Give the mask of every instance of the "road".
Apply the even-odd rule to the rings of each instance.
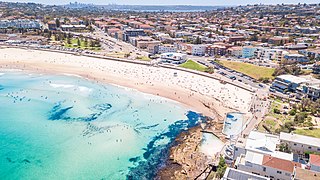
[[[240,83],[248,85],[252,87],[253,88],[261,88],[258,83],[253,82],[251,78],[247,76],[243,76],[242,74],[235,72],[231,72],[227,69],[220,68],[215,70],[215,75],[217,76],[226,77],[235,76],[236,78],[235,82],[236,81],[238,81]],[[201,64],[203,64],[209,67],[216,67],[209,61],[213,61],[213,59],[211,60],[206,57],[201,57],[188,55],[187,58],[196,61]],[[226,75],[222,75],[217,72],[223,73]]]
[[[84,33],[68,32],[66,33],[71,33],[74,35],[78,36],[82,35],[84,37],[95,39],[99,40],[101,45],[102,51],[101,49],[100,53],[105,54],[115,54],[113,55],[122,54],[129,54],[130,52],[130,57],[129,55],[128,59],[135,59],[139,56],[148,56],[149,52],[143,51],[133,46],[132,44],[121,41],[111,37],[101,29],[95,26],[93,26],[94,30],[96,30],[92,33]]]

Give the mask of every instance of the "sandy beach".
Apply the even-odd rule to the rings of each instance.
[[[217,115],[224,116],[226,112],[233,111],[239,111],[245,113],[249,112],[251,101],[253,96],[251,92],[242,89],[229,84],[222,84],[217,80],[202,76],[172,69],[142,65],[102,59],[61,53],[36,50],[29,50],[14,48],[4,48],[0,50],[0,69],[16,69],[27,70],[32,72],[56,74],[72,74],[77,75],[99,82],[109,83],[135,89],[142,92],[156,95],[171,99],[179,102],[190,109],[208,116],[213,117]],[[176,72],[177,76],[174,75]]]

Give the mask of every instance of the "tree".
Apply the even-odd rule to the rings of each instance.
[[[276,108],[274,108],[273,111],[275,114],[280,114],[280,110]]]
[[[88,39],[86,37],[84,40],[84,46],[87,47],[88,47]]]
[[[311,104],[312,103],[310,99],[308,98],[304,98],[301,100],[300,107],[301,111],[306,111],[307,109]]]
[[[71,44],[71,39],[68,35],[67,40],[67,44]]]
[[[296,114],[296,110],[295,109],[291,109],[289,112],[290,115],[293,116]]]
[[[210,73],[208,74],[213,74],[214,72],[214,68],[210,66],[211,67],[206,68],[205,72]]]
[[[78,37],[77,40],[77,44],[79,48],[81,45],[80,39]]]
[[[284,132],[289,133],[295,130],[294,126],[294,122],[290,121],[286,122],[285,123],[285,124],[280,126],[280,128],[276,129],[276,133]]]
[[[195,41],[195,44],[201,44],[201,40],[199,36],[198,35]]]
[[[57,17],[56,20],[56,27],[60,27],[60,21]]]
[[[294,121],[298,123],[304,123],[306,118],[308,117],[308,114],[305,112],[300,112],[302,113],[297,113],[294,118]]]
[[[255,34],[250,37],[250,41],[258,41],[258,36]]]
[[[224,157],[220,156],[219,164],[218,165],[217,170],[217,174],[219,178],[222,178],[227,168],[227,167]]]
[[[291,151],[288,146],[288,144],[280,144],[280,147],[279,148],[280,152],[291,153]]]
[[[89,42],[90,47],[94,47],[95,46],[95,42],[92,40],[90,40],[90,44]]]

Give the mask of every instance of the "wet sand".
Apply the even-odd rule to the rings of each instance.
[[[110,83],[138,90],[139,91],[163,97],[177,101],[195,111],[201,113],[206,116],[213,117],[217,115],[223,116],[231,109],[236,109],[243,112],[248,112],[252,95],[250,92],[236,87],[229,84],[222,84],[217,80],[189,73],[171,69],[115,61],[67,54],[54,52],[49,52],[37,50],[27,50],[15,48],[5,48],[0,50],[0,69],[18,69],[41,73],[62,74],[64,73],[78,75],[92,80],[98,82]],[[177,76],[173,75],[177,72]]]

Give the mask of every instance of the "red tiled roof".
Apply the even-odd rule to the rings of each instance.
[[[309,160],[310,164],[318,166],[320,166],[320,155],[310,154]]]
[[[295,162],[282,159],[270,156],[271,155],[264,155],[262,165],[265,166],[272,167],[272,168],[281,170],[289,172],[293,172],[295,166],[296,167],[301,167],[301,164]]]

